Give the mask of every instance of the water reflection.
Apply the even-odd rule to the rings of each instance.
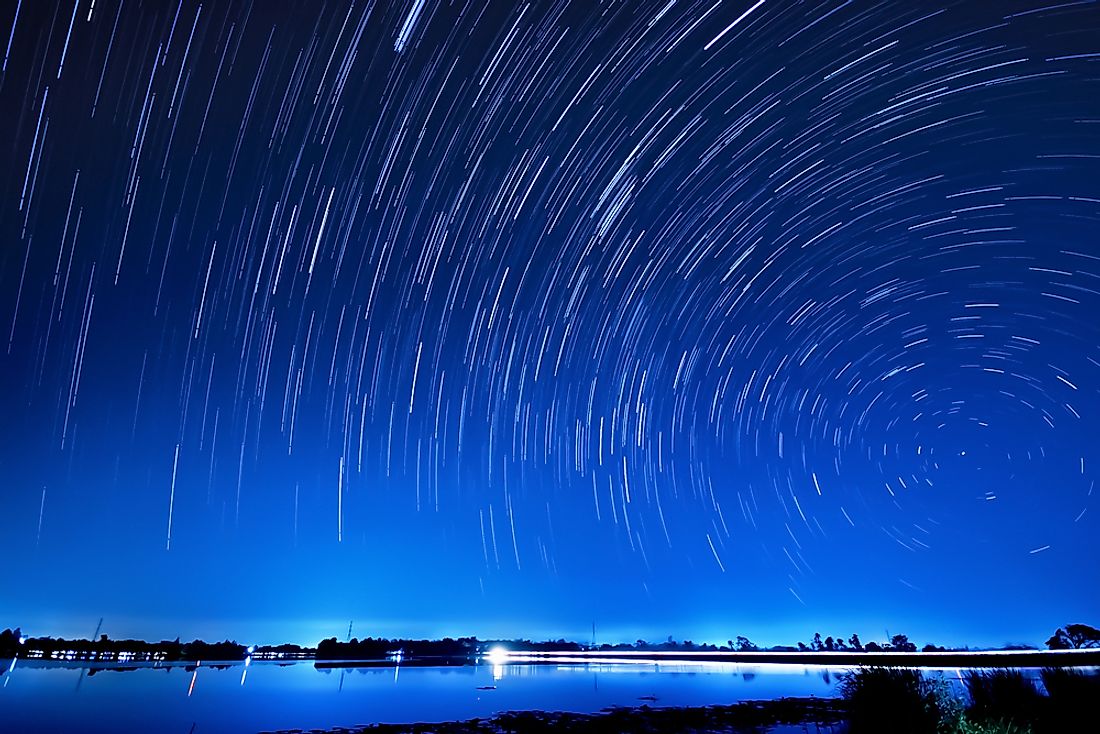
[[[818,667],[787,666],[783,668],[664,659],[643,664],[626,664],[585,660],[531,665],[514,662],[471,666],[425,667],[403,664],[346,663],[336,666],[249,659],[241,662],[173,664],[153,661],[111,666],[100,662],[80,664],[43,660],[0,661],[0,677],[5,678],[0,700],[5,730],[34,733],[60,731],[118,733],[195,730],[204,733],[344,727],[381,722],[439,721],[485,717],[507,710],[570,710],[593,713],[609,706],[657,705],[662,706],[703,705],[788,696],[833,696],[836,671],[825,674]]]

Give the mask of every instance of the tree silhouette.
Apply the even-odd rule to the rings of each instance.
[[[906,652],[915,652],[917,648],[915,644],[909,641],[908,637],[903,634],[898,634],[891,637],[889,647],[894,650]]]
[[[853,634],[849,639],[849,644],[853,650],[858,651],[863,651],[863,646],[858,635],[859,634]]]
[[[1100,648],[1100,630],[1087,625],[1078,623],[1068,625],[1064,628],[1059,628],[1053,636],[1046,641],[1048,648],[1054,650],[1093,648]]]
[[[14,630],[6,629],[0,632],[0,657],[4,658],[16,656],[18,650],[21,633],[19,627]]]
[[[754,651],[759,648],[747,638],[743,636],[738,636],[736,641],[737,643],[737,650],[742,652],[747,651]]]

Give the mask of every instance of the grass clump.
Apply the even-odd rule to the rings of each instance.
[[[1095,708],[1100,699],[1100,670],[1045,668],[1041,675],[1045,695],[1034,678],[1019,670],[974,670],[963,673],[962,682],[968,695],[964,696],[940,676],[930,676],[916,669],[868,667],[844,675],[839,687],[847,714],[849,734],[888,733],[897,734],[1075,734],[1079,732],[1099,732]]]
[[[1026,676],[1020,670],[970,670],[965,673],[963,679],[970,698],[970,705],[966,711],[968,719],[976,723],[1025,726],[1039,719],[1044,707],[1044,699],[1037,686],[1035,680]]]
[[[1040,732],[1051,734],[1065,732],[1091,731],[1082,727],[1082,722],[1093,722],[1094,727],[1097,719],[1097,705],[1100,700],[1100,670],[1095,669],[1047,668],[1041,671],[1041,677],[1047,696],[1044,714],[1041,718]]]
[[[846,703],[849,714],[849,734],[877,734],[888,731],[898,734],[937,734],[948,731],[943,725],[945,719],[952,718],[954,706],[941,681],[926,678],[919,670],[899,668],[864,667],[845,674],[838,688]]]
[[[1029,724],[1022,724],[1012,721],[972,720],[965,714],[960,717],[953,730],[955,734],[1032,734],[1033,730]]]

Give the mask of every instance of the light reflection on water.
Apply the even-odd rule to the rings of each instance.
[[[501,711],[528,709],[594,712],[609,706],[678,706],[703,705],[788,696],[833,696],[840,668],[734,664],[663,660],[653,664],[570,662],[536,665],[514,664],[438,667],[315,667],[312,662],[284,663],[260,661],[194,668],[186,665],[142,664],[123,671],[44,661],[22,661],[5,675],[0,694],[0,731],[37,732],[65,731],[122,734],[154,731],[199,734],[352,726],[380,722],[440,721],[486,717]]]

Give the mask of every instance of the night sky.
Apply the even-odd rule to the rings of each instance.
[[[1096,621],[1100,602],[1100,511],[1094,489],[1100,466],[1100,6],[1094,2],[677,0],[518,2],[196,2],[192,0],[2,0],[0,21],[0,550],[4,571],[0,624],[39,634],[91,635],[100,617],[111,636],[217,636],[272,643],[369,634],[558,637],[611,641],[666,638],[722,642],[742,633],[762,644],[792,643],[818,632],[881,639],[887,631],[942,644],[1039,643],[1063,623]]]

